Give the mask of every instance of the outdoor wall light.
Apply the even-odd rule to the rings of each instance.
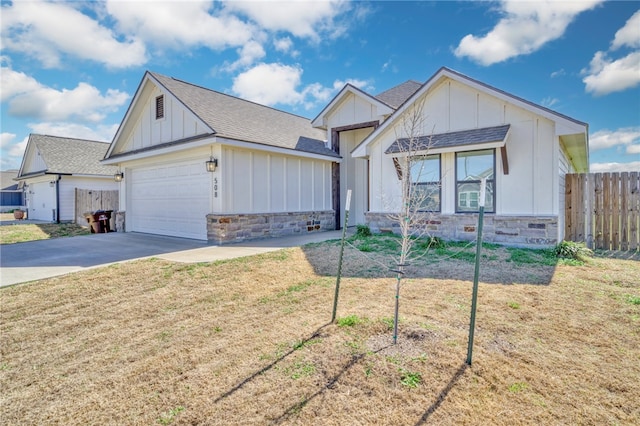
[[[55,181],[50,181],[49,183],[50,187],[54,187],[55,185]]]
[[[116,182],[120,182],[122,181],[124,177],[124,173],[120,171],[114,174],[114,179]]]
[[[218,165],[218,161],[217,158],[212,157],[211,156],[209,160],[205,162],[206,166],[206,170],[209,172],[215,172],[216,169]]]

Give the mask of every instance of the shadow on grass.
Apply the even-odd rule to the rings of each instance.
[[[347,362],[337,374],[330,378],[330,380],[316,392],[298,403],[292,405],[287,409],[286,409],[282,415],[272,420],[272,424],[279,424],[287,420],[292,416],[296,415],[300,410],[310,402],[327,391],[332,389],[341,377],[355,365],[364,358],[368,354],[362,353],[356,355],[352,355],[351,359]],[[391,345],[389,345],[369,353],[377,353],[385,349]]]
[[[364,358],[368,354],[362,353],[361,354],[353,355],[349,361],[343,366],[341,370],[327,381],[328,382],[316,392],[302,401],[294,404],[287,408],[279,417],[271,419],[270,423],[279,424],[286,420],[300,411],[308,403],[328,390],[331,390],[341,377],[351,368]],[[212,402],[215,404],[231,396],[255,379],[276,366],[296,351],[296,348],[292,348],[274,361],[252,374],[218,397]],[[299,345],[303,346],[314,339],[320,337],[322,330],[333,323],[326,323],[313,332],[310,336],[302,341]],[[371,353],[377,353],[389,347],[388,345]]]
[[[240,382],[235,386],[215,399],[213,402],[217,403],[232,395],[259,376],[270,370],[297,350],[298,349],[294,347],[272,362],[249,376]],[[330,323],[326,323],[313,332],[311,336],[301,341],[300,344],[302,346],[316,338],[320,337],[321,331],[332,324]]]
[[[548,285],[552,280],[558,261],[548,251],[500,246],[496,244],[483,243],[481,251],[479,278],[482,283],[509,285],[520,284]],[[405,279],[422,279],[473,281],[475,264],[475,241],[453,243],[442,249],[417,250],[418,257],[413,259],[405,269]],[[397,256],[397,244],[392,237],[375,236],[362,239],[350,238],[344,250],[342,276],[348,278],[394,278],[395,260]],[[340,250],[340,241],[333,240],[324,243],[304,245],[302,249],[308,261],[313,267],[316,274],[324,276],[337,276]]]
[[[426,423],[431,415],[438,409],[445,400],[450,392],[458,381],[463,376],[469,365],[464,362],[458,369],[449,382],[441,391],[433,403],[425,412],[420,419],[416,422],[416,426],[422,425]]]

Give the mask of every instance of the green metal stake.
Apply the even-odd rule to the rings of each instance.
[[[480,258],[482,243],[483,220],[485,199],[486,179],[483,178],[481,182],[479,205],[478,229],[475,262],[475,266],[473,288],[472,297],[471,314],[469,334],[468,349],[466,362],[470,367],[472,363],[472,358],[475,322],[477,301],[479,274]]]
[[[333,308],[331,322],[332,324],[336,318],[337,307],[339,294],[339,289],[342,270],[344,248],[345,244],[346,232],[348,222],[350,206],[351,198],[351,190],[349,189],[346,196],[345,219],[343,226],[342,239],[341,244],[341,248],[339,256],[339,261],[337,277],[334,298]]]

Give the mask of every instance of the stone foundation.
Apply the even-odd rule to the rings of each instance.
[[[312,232],[335,230],[335,217],[333,209],[328,211],[287,212],[281,213],[244,214],[207,214],[207,233],[209,242],[215,244],[223,244],[263,238],[271,238],[295,235],[300,235]]]
[[[114,211],[115,217],[115,225],[114,230],[117,232],[125,232],[125,211],[116,211],[115,213]],[[112,215],[112,219],[113,221],[113,217]]]
[[[538,248],[551,247],[557,244],[558,228],[558,216],[544,216],[540,217],[528,216],[503,216],[485,213],[483,228],[483,241],[521,247]],[[470,241],[476,238],[478,219],[478,214],[457,214],[453,215],[441,214],[430,214],[425,221],[428,235],[441,238],[446,241]],[[389,219],[386,213],[379,213],[367,212],[364,218],[373,233],[387,232],[399,233],[399,224]]]

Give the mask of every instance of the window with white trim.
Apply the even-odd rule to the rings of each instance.
[[[414,190],[414,196],[416,200],[420,205],[420,211],[441,212],[441,165],[440,154],[435,155],[430,155],[412,158],[410,172],[411,180]]]
[[[456,153],[456,213],[479,212],[479,199],[481,179],[486,178],[485,212],[495,212],[495,149],[463,152]]]

